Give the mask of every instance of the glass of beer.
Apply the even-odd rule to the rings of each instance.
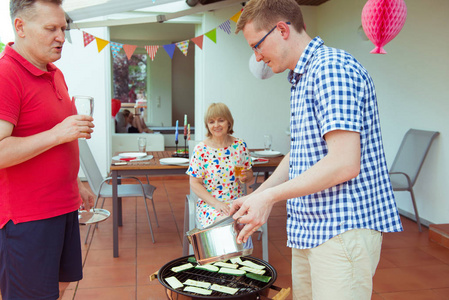
[[[78,115],[82,115],[93,116],[94,102],[94,98],[89,96],[77,95],[72,97],[72,101],[74,102],[77,112]],[[80,139],[84,139],[86,138],[82,138]]]
[[[236,179],[239,178],[241,178],[242,174],[242,170],[245,168],[243,164],[238,164],[234,166],[234,171]]]
[[[92,116],[93,114],[94,105],[94,101],[93,97],[88,96],[76,95],[78,96],[73,96],[73,100],[75,104],[75,106],[77,110],[77,114],[81,115],[85,115]]]

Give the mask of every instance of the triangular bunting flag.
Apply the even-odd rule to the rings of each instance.
[[[220,25],[219,26],[220,30],[221,29],[230,35],[231,33],[231,29],[230,20],[228,20],[226,21]]]
[[[176,45],[186,57],[187,55],[189,43],[189,40],[187,40],[180,42],[176,43]]]
[[[191,41],[201,49],[202,49],[203,43],[203,37],[205,36],[201,35],[200,36],[192,38]]]
[[[105,46],[109,44],[109,41],[96,37],[97,46],[99,54],[102,50],[103,50]]]
[[[236,23],[237,23],[239,19],[241,14],[242,14],[242,10],[240,11],[234,15],[234,16],[229,19],[233,21]]]
[[[166,52],[167,52],[171,59],[173,59],[173,56],[175,48],[175,44],[171,44],[167,45],[163,45],[164,48]]]
[[[88,33],[83,31],[83,33],[84,47],[85,47],[92,42],[95,38],[94,36]]]
[[[123,44],[118,43],[114,42],[111,42],[110,44],[110,48],[114,58],[115,58],[123,47]]]
[[[145,46],[145,48],[152,61],[153,61],[157,51],[158,51],[159,46],[158,45],[154,45],[152,46]]]
[[[205,34],[207,37],[215,43],[216,43],[216,28],[206,33]]]
[[[130,59],[134,52],[137,47],[136,45],[131,45],[125,44],[124,43],[123,48],[127,56],[128,60]]]

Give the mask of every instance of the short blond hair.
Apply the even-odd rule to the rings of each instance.
[[[241,15],[237,23],[237,27],[235,33],[237,33],[244,29],[247,23],[253,22],[254,26],[257,31],[264,30],[269,30],[280,21],[291,22],[292,26],[300,33],[304,30],[304,22],[301,10],[299,4],[294,0],[250,0],[245,6]]]
[[[222,118],[228,121],[229,125],[230,125],[227,132],[229,134],[233,134],[234,132],[233,130],[234,120],[230,111],[228,107],[223,103],[212,103],[208,108],[204,118],[205,126],[207,130],[207,135],[206,133],[207,138],[213,136],[208,127],[208,121],[212,119],[218,118]]]

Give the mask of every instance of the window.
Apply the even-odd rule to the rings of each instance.
[[[148,55],[144,54],[133,54],[130,60],[127,59],[126,53],[120,52],[113,59],[113,74],[114,98],[118,99],[123,103],[135,103],[137,99],[146,99],[147,89],[147,61]]]

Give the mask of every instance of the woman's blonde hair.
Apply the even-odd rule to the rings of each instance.
[[[207,135],[206,133],[207,138],[213,136],[208,127],[208,121],[212,119],[219,118],[223,118],[228,121],[229,125],[229,127],[227,133],[229,134],[233,134],[234,132],[233,130],[234,120],[230,111],[228,107],[223,103],[212,103],[208,108],[204,118],[205,126],[207,130]]]

